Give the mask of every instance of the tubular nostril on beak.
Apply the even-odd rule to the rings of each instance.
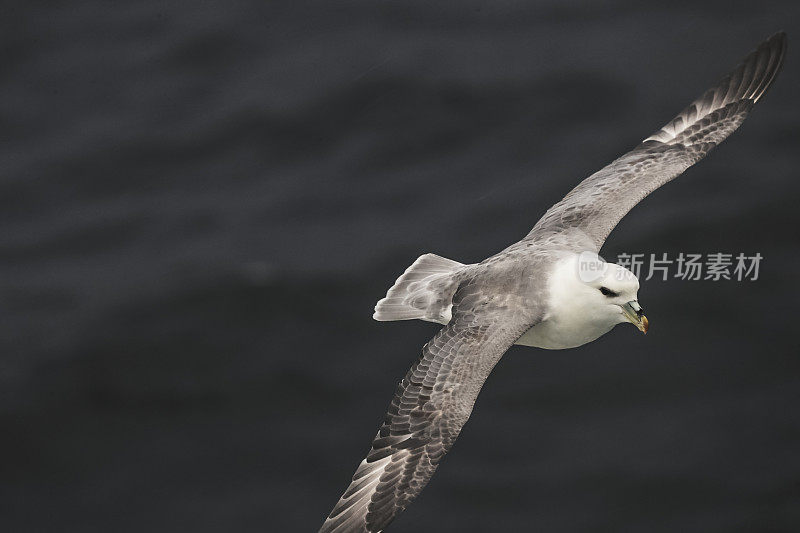
[[[637,315],[640,319],[644,314],[644,310],[641,308],[639,308],[636,312]]]

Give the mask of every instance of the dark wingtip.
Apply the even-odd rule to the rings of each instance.
[[[759,48],[766,47],[776,44],[781,48],[781,53],[784,54],[788,43],[788,37],[785,31],[782,30],[775,33],[770,36],[759,45]]]
[[[788,45],[788,39],[787,34],[783,31],[779,31],[774,34],[764,41],[758,47],[749,57],[754,57],[764,53],[768,54],[768,71],[764,73],[763,78],[750,98],[756,103],[766,93],[781,70],[784,62]]]
[[[786,32],[781,30],[777,32],[764,41],[761,46],[769,46],[775,44],[779,46],[781,56],[785,55],[786,50],[788,45],[788,37]]]

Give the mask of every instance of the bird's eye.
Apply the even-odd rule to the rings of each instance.
[[[615,297],[619,294],[605,287],[600,287],[600,290],[602,294],[608,297]]]

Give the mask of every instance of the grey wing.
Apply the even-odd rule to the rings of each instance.
[[[429,481],[445,453],[449,451],[471,413],[477,395],[492,369],[506,351],[536,320],[513,296],[506,297],[490,294],[473,285],[460,288],[454,298],[454,316],[448,325],[439,331],[423,349],[421,355],[397,387],[384,421],[373,441],[371,449],[356,471],[350,484],[320,529],[320,533],[379,532],[411,503]]]
[[[703,157],[739,127],[752,107],[764,95],[782,66],[787,46],[786,34],[778,33],[762,43],[714,87],[690,105],[675,118],[631,151],[584,180],[563,199],[549,209],[523,241],[542,239],[571,230],[581,230],[599,250],[610,232],[628,211],[651,192],[679,175]]]

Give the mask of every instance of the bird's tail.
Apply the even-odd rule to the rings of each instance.
[[[388,321],[418,319],[445,324],[451,320],[452,298],[458,287],[457,273],[463,269],[464,264],[430,253],[421,256],[400,276],[384,297],[376,304],[373,319],[380,321]]]

